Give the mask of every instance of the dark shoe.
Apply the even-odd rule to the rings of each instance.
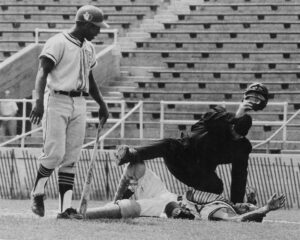
[[[41,194],[43,195],[35,195],[37,196],[32,195],[32,203],[31,208],[32,212],[41,217],[43,217],[45,215],[45,211],[44,202],[45,194]]]
[[[78,213],[76,209],[72,208],[69,208],[64,211],[65,212],[60,213],[57,215],[57,219],[83,219],[83,215]]]
[[[136,150],[126,145],[123,145],[119,146],[115,153],[115,160],[117,165],[122,165],[126,163],[128,163],[134,161],[135,157]]]

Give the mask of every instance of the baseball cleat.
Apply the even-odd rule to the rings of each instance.
[[[31,198],[32,202],[31,208],[32,212],[41,217],[43,217],[45,215],[45,211],[44,202],[45,194],[41,194],[43,195],[36,195],[35,197],[33,194]]]
[[[119,166],[124,164],[133,161],[135,156],[136,150],[126,145],[123,145],[119,146],[115,153],[115,160],[117,165],[119,165]]]
[[[57,219],[79,219],[77,220],[83,219],[83,215],[77,212],[77,210],[73,208],[69,208],[64,211],[65,212],[60,213],[57,215]]]

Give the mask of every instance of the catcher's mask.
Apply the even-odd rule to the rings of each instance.
[[[261,110],[265,108],[268,102],[269,92],[268,94],[268,89],[261,83],[256,82],[258,83],[253,83],[249,85],[244,94],[244,100],[249,100],[253,105],[253,110],[256,111]]]

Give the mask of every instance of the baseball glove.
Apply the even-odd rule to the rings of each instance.
[[[268,101],[269,97],[269,93],[267,87],[262,84],[262,83],[257,82],[249,85],[244,94],[244,100],[246,100],[250,101],[253,105],[252,109],[255,111],[262,110],[267,106]]]

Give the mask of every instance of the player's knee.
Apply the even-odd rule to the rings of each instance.
[[[139,217],[141,212],[141,208],[139,204],[136,201],[127,199],[124,199],[117,202],[118,206],[119,205],[121,212],[122,217],[125,218],[134,218]]]
[[[144,162],[139,162],[137,163],[131,163],[127,166],[126,173],[127,177],[131,179],[138,180],[142,177],[144,176],[146,170],[146,166],[145,166]]]

